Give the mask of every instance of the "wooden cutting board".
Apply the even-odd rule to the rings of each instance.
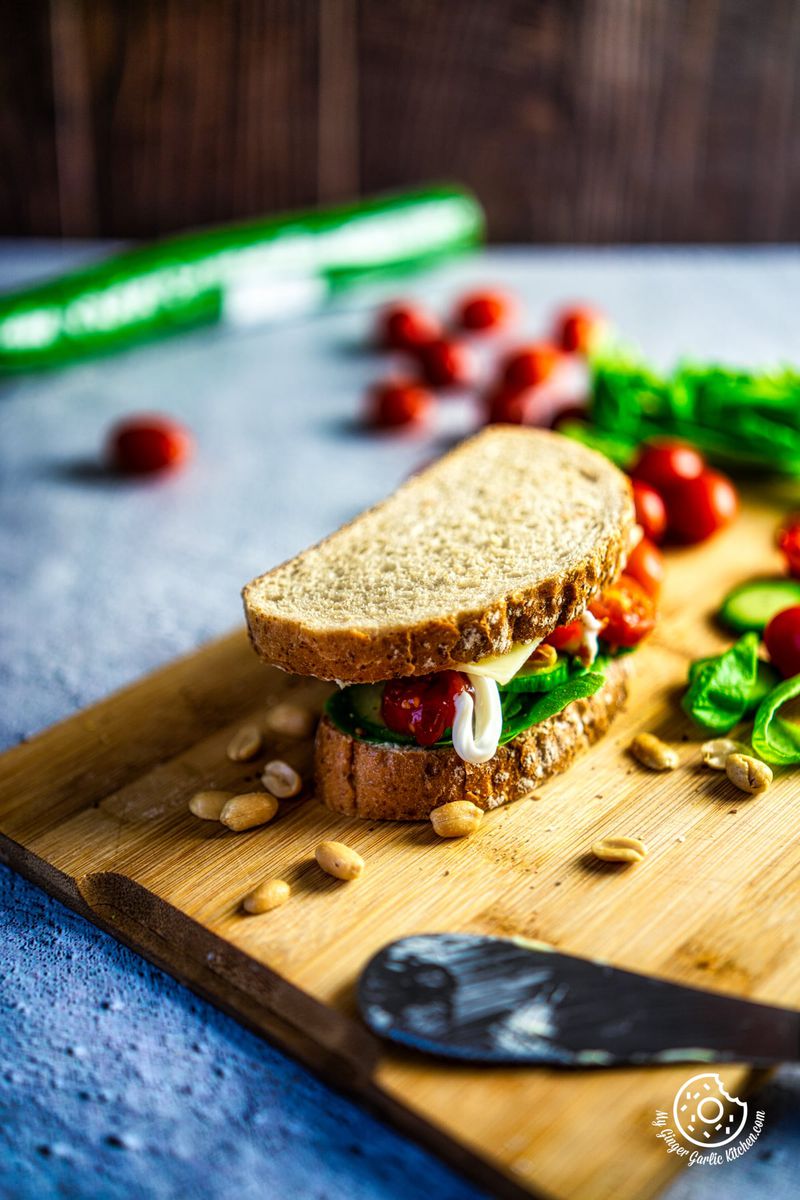
[[[780,566],[772,542],[778,511],[789,499],[774,495],[771,502],[751,498],[734,528],[703,548],[670,552],[661,624],[647,646],[636,654],[631,700],[606,740],[534,796],[486,817],[479,835],[466,841],[439,842],[427,823],[396,826],[338,818],[312,799],[286,802],[272,825],[238,835],[189,815],[186,801],[200,787],[257,787],[260,764],[231,764],[225,754],[228,739],[246,718],[260,721],[278,699],[319,706],[326,687],[263,667],[240,631],[212,644],[5,754],[0,760],[0,851],[12,866],[398,1123],[498,1195],[546,1194],[590,1200],[650,1196],[663,1188],[678,1165],[650,1126],[657,1108],[668,1109],[688,1067],[586,1072],[459,1067],[386,1049],[358,1021],[353,1000],[356,977],[368,957],[386,942],[411,933],[452,930],[522,935],[626,967],[775,1003],[800,1005],[800,776],[785,771],[766,794],[751,799],[699,764],[698,737],[677,704],[689,659],[727,644],[709,617],[729,585]],[[671,774],[650,774],[627,757],[625,746],[640,730],[650,730],[681,746],[682,766]],[[344,885],[321,874],[312,857],[322,838],[344,839],[364,856],[368,869],[359,881]],[[650,846],[649,858],[634,868],[597,864],[587,853],[593,840],[608,833],[637,835]],[[241,915],[240,899],[258,881],[273,874],[290,880],[294,896],[282,909],[257,917]],[[267,754],[307,764],[311,744],[273,736]],[[744,1067],[719,1072],[734,1092],[748,1085]]]

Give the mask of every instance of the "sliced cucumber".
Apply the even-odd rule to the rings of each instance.
[[[732,590],[724,599],[719,612],[719,620],[732,630],[741,633],[752,631],[762,632],[773,616],[784,609],[800,604],[800,580],[779,578],[758,580],[740,585]]]
[[[352,710],[356,718],[366,726],[383,728],[387,728],[381,714],[381,707],[383,688],[384,684],[365,684],[352,686],[347,689]]]
[[[538,668],[525,664],[515,676],[504,686],[503,690],[514,692],[547,692],[566,682],[570,675],[569,659],[560,655],[554,663],[548,667]]]

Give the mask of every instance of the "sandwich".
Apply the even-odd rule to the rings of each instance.
[[[527,795],[601,736],[626,700],[630,651],[654,626],[653,603],[623,569],[638,533],[628,478],[603,456],[558,434],[514,426],[491,426],[434,463],[386,499],[310,549],[247,584],[243,594],[250,639],[257,654],[284,671],[336,682],[317,730],[315,749],[316,795],[333,811],[372,819],[423,820],[439,805],[462,798],[487,810]]]

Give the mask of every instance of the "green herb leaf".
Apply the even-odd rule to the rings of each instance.
[[[800,695],[800,674],[787,680],[772,690],[759,706],[756,714],[752,740],[753,750],[765,761],[776,764],[787,765],[800,763],[800,725],[779,715],[779,711],[782,706]]]
[[[790,370],[753,372],[708,365],[682,364],[668,376],[657,374],[628,349],[615,347],[592,358],[591,427],[572,425],[563,432],[594,445],[620,464],[640,442],[655,436],[670,436],[691,442],[707,456],[728,469],[800,474],[800,373]]]
[[[754,710],[774,685],[777,676],[771,667],[758,659],[759,636],[752,632],[745,635],[728,650],[719,655],[697,660],[689,667],[689,687],[682,701],[683,710],[705,730],[712,733],[727,733],[749,712]]]

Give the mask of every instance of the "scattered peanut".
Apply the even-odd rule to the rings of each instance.
[[[281,760],[273,760],[266,764],[261,779],[264,786],[272,795],[281,799],[295,797],[302,789],[302,779],[299,773],[287,763]]]
[[[260,914],[271,910],[281,905],[287,901],[291,892],[290,885],[284,880],[275,878],[263,881],[244,898],[242,906],[245,911],[252,914]]]
[[[234,832],[244,831],[264,824],[273,819],[278,810],[278,803],[274,796],[267,793],[246,793],[234,796],[227,801],[220,814],[220,819],[223,824]]]
[[[656,736],[650,733],[640,733],[635,736],[630,746],[630,751],[641,764],[652,770],[662,771],[675,769],[679,763],[679,757],[677,751],[669,746]]]
[[[435,833],[439,836],[445,838],[450,838],[470,836],[478,829],[483,817],[483,811],[470,801],[460,800],[450,802],[433,809],[430,814],[430,819]]]
[[[617,835],[613,835],[595,841],[591,848],[595,857],[604,861],[633,863],[642,861],[648,852],[644,843],[638,838]]]
[[[240,728],[233,736],[229,742],[227,749],[227,757],[233,761],[247,761],[257,756],[262,747],[263,739],[260,731],[255,725],[249,724]]]
[[[315,857],[320,868],[328,874],[338,879],[348,881],[358,878],[364,869],[365,864],[363,858],[354,850],[344,843],[333,841],[324,841],[316,848]]]
[[[725,770],[728,757],[733,754],[747,754],[748,749],[743,743],[727,738],[718,738],[704,743],[701,749],[704,764],[715,770]]]
[[[751,794],[759,793],[766,790],[773,781],[773,772],[767,764],[760,760],[749,755],[740,753],[733,753],[726,758],[725,769],[729,780],[739,789]]]
[[[526,663],[526,667],[541,670],[552,667],[555,663],[558,657],[558,653],[554,646],[547,644],[540,644],[531,654]]]
[[[205,790],[197,793],[190,798],[188,805],[189,811],[197,817],[206,820],[218,821],[225,805],[235,793],[219,790]]]
[[[309,737],[313,731],[317,721],[317,716],[313,711],[290,702],[281,702],[268,711],[265,723],[268,730],[275,733],[298,738]]]

